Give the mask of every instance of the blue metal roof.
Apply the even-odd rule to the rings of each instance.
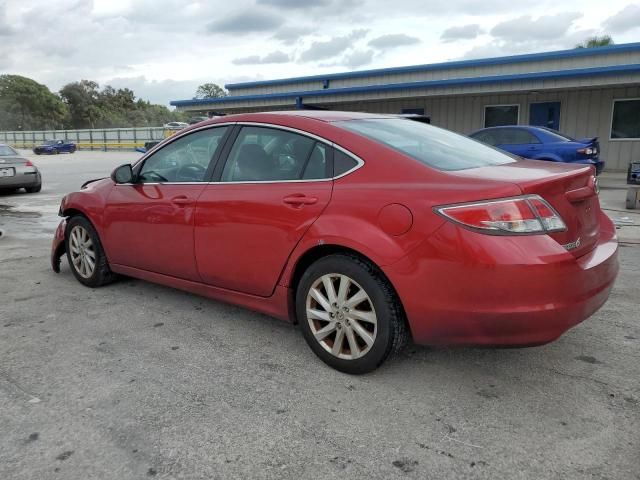
[[[447,69],[467,68],[471,67],[515,63],[523,63],[542,60],[549,60],[563,58],[581,57],[617,53],[621,53],[640,50],[640,42],[593,48],[585,48],[517,55],[480,59],[456,61],[428,64],[367,70],[330,74],[298,77],[250,82],[226,84],[225,88],[229,90],[241,88],[281,85],[313,81],[321,81],[337,79],[346,79],[359,78],[376,75],[411,73]]]
[[[259,94],[230,96],[221,98],[207,99],[178,100],[169,102],[173,106],[221,105],[238,101],[280,99],[290,99],[334,95],[407,90],[421,88],[432,88],[471,85],[479,85],[527,80],[546,80],[635,73],[640,73],[640,64],[630,64],[601,67],[593,67],[576,69],[489,76],[460,78],[440,80],[421,81],[350,87],[304,91],[296,91],[267,94]]]

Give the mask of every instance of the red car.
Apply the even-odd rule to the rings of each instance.
[[[400,117],[344,112],[299,111],[234,115],[188,127],[154,148],[133,165],[119,166],[109,178],[92,182],[63,199],[52,251],[52,266],[56,272],[65,251],[74,276],[84,285],[97,288],[121,274],[167,285],[243,306],[298,324],[310,346],[324,362],[344,372],[363,373],[374,369],[411,337],[419,344],[532,346],[550,342],[597,311],[606,301],[618,272],[616,235],[612,222],[601,212],[593,167],[520,160],[452,132]]]

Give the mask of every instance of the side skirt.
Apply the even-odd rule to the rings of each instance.
[[[196,282],[116,264],[111,264],[110,269],[116,273],[190,292],[212,299],[233,304],[271,316],[287,322],[294,322],[288,311],[288,304],[290,293],[288,288],[277,285],[272,297],[261,297],[212,286]]]

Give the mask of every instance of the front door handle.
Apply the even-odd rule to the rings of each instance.
[[[308,197],[303,194],[293,194],[283,198],[283,202],[287,204],[295,206],[310,205],[314,204],[318,202],[318,197]]]
[[[171,202],[176,205],[181,206],[185,206],[190,205],[194,203],[194,200],[191,199],[185,196],[178,196],[171,199]]]

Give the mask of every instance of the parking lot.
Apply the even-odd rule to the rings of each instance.
[[[51,272],[48,255],[60,198],[89,179],[106,176],[117,165],[137,159],[139,153],[79,152],[73,155],[30,157],[43,171],[42,193],[0,195],[0,380],[0,479],[174,478],[201,479],[258,478],[477,478],[640,479],[640,266],[639,214],[624,211],[624,189],[619,176],[603,176],[602,202],[612,217],[634,223],[621,228],[620,275],[609,302],[595,315],[548,346],[525,349],[438,349],[413,346],[372,374],[355,378],[335,371],[318,361],[294,326],[249,311],[141,281],[125,279],[101,289],[86,289],[75,280],[64,260],[60,275]]]

